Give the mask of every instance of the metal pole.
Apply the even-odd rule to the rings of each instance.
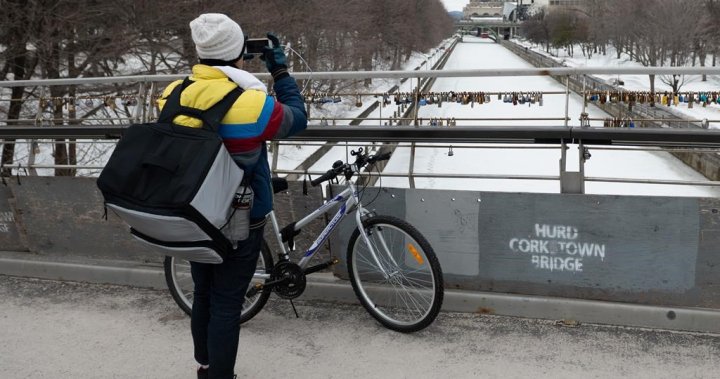
[[[382,125],[383,118],[382,117],[382,109],[385,105],[385,98],[383,95],[382,100],[379,109],[379,120]]]
[[[582,93],[583,99],[583,107],[582,112],[583,114],[586,113],[587,107],[587,101],[586,84],[587,86],[586,80],[587,78],[584,74],[583,77],[583,89]]]
[[[277,172],[277,168],[279,156],[279,150],[280,146],[278,141],[272,141],[271,144],[272,149],[273,149],[272,153],[273,159],[272,168],[272,172]]]
[[[152,119],[152,109],[154,109],[153,101],[154,95],[156,88],[156,83],[152,82],[150,86],[149,91],[147,95],[146,100],[143,105],[143,123],[147,123],[151,117]]]
[[[567,128],[569,124],[569,98],[570,94],[569,85],[569,76],[566,76],[566,92],[565,113],[565,119],[564,126]]]
[[[561,147],[560,145],[561,153],[561,158],[559,163],[560,165],[560,177],[562,178],[565,173],[566,173],[567,165],[567,150],[568,148],[566,143],[564,139],[562,140],[561,141]]]
[[[135,99],[136,100],[136,104],[132,122],[141,122],[145,102],[146,94],[146,82],[141,82],[138,89],[138,93]]]
[[[579,170],[580,192],[581,194],[585,194],[585,173],[584,169],[585,163],[590,157],[589,151],[584,145],[583,141],[580,139],[578,148],[579,152]]]
[[[409,166],[409,176],[408,174],[410,188],[412,189],[416,188],[415,187],[414,168],[416,145],[414,141],[412,144],[411,142],[411,150]]]
[[[588,75],[645,75],[649,74],[660,75],[716,75],[720,74],[720,67],[701,67],[638,67],[630,68],[608,67],[579,68],[567,67],[556,67],[513,69],[478,69],[456,70],[410,71],[348,71],[326,72],[296,72],[292,75],[299,80],[311,79],[316,80],[349,79],[394,79],[412,77],[428,77],[432,78],[443,77],[449,78],[468,77],[488,77],[549,76]],[[127,76],[56,79],[28,80],[0,81],[0,87],[26,87],[42,85],[48,86],[59,85],[68,85],[122,83],[137,82],[141,81],[165,83],[184,78],[186,75],[142,75],[140,76]],[[253,73],[260,79],[267,78],[270,74],[260,73]]]
[[[416,127],[418,126],[418,122],[419,102],[419,97],[420,85],[421,81],[419,77],[418,79],[418,83],[413,92],[414,93],[413,98],[414,96],[414,111],[413,122]],[[412,86],[412,78],[411,80],[411,88]]]

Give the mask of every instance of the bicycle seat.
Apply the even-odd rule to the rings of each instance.
[[[288,182],[286,178],[276,178],[274,177],[270,180],[272,180],[272,184],[273,192],[276,194],[280,192],[284,191],[288,189]]]

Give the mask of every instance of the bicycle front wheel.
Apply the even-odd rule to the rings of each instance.
[[[431,246],[421,233],[407,222],[391,216],[375,216],[367,219],[363,223],[372,251],[358,229],[351,235],[347,253],[347,265],[352,286],[356,295],[366,310],[383,325],[392,330],[407,333],[418,331],[430,325],[438,315],[442,304],[444,292],[441,267]]]
[[[165,256],[164,265],[166,282],[173,298],[180,308],[189,315],[191,315],[194,286],[190,268],[190,261],[169,256]],[[240,323],[244,323],[254,317],[263,308],[271,294],[271,290],[263,290],[250,297],[246,297],[242,307]],[[263,241],[256,268],[256,274],[269,274],[273,264],[272,255],[266,242],[267,241]],[[253,278],[247,290],[253,287],[257,283],[266,281],[263,279]]]

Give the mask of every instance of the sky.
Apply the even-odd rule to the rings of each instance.
[[[445,6],[448,11],[462,11],[465,5],[469,4],[469,0],[442,0],[442,2]]]

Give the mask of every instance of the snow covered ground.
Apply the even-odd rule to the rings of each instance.
[[[310,117],[315,119],[325,117],[329,119],[334,117],[339,118],[351,118],[356,117],[360,114],[371,104],[381,99],[372,97],[362,97],[363,107],[355,107],[355,98],[344,98],[342,102],[323,105],[319,107],[313,106],[310,112]],[[279,146],[277,170],[293,170],[303,161],[317,150],[320,143],[316,142],[305,146],[295,145],[289,145]],[[426,70],[433,66],[440,58],[443,52],[439,49],[434,49],[425,53],[414,52],[400,69],[409,71],[418,68]],[[417,84],[417,79],[408,80],[403,83],[398,79],[374,79],[371,87],[358,89],[359,92],[374,93],[381,93],[389,91],[393,86],[399,86],[399,92],[410,92]],[[350,150],[358,147],[343,146],[334,148],[326,157],[328,159],[320,159],[309,171],[327,171],[337,159],[348,160],[350,155]],[[370,118],[388,118],[398,108],[393,105],[381,107],[366,117]],[[350,120],[337,120],[337,126],[350,124]],[[453,40],[449,39],[441,43],[441,47],[449,47]],[[368,121],[367,124],[379,125],[379,121]],[[318,124],[317,120],[311,120],[310,124]]]
[[[498,149],[498,145],[485,145],[486,149],[453,147],[454,156],[448,156],[449,146],[417,148],[414,173],[435,173],[508,175],[559,176],[560,148],[539,149],[535,146],[516,145]],[[592,157],[584,166],[588,177],[706,181],[704,177],[667,153],[659,152],[591,150]],[[491,103],[475,106],[445,103],[440,108],[436,105],[421,107],[419,118],[461,118],[502,117],[507,118],[564,117],[565,95],[545,96],[543,106],[506,104],[494,97]],[[531,66],[505,48],[488,40],[465,36],[465,43],[459,43],[444,69],[527,68]],[[499,77],[495,78],[439,78],[432,91],[563,91],[564,87],[548,77]],[[533,180],[416,178],[416,188],[472,190],[480,191],[560,193],[559,181]],[[720,197],[720,188],[710,187],[623,183],[603,183],[587,182],[585,191],[590,194],[604,194],[707,197]],[[409,173],[410,148],[399,147],[385,169],[386,173]],[[457,121],[458,125],[537,125],[562,127],[562,121],[495,121],[491,122]],[[336,159],[346,160],[346,148],[340,147],[334,149],[310,170],[326,171]],[[577,126],[583,102],[580,96],[572,95],[570,101],[571,126]],[[382,186],[397,187],[409,187],[408,178],[383,177]],[[578,151],[573,147],[568,151],[569,169],[573,170],[578,168]],[[588,109],[591,117],[608,117],[605,113],[591,105]]]
[[[551,55],[538,46],[523,40],[518,39],[513,41],[529,48],[569,67],[614,67],[629,68],[644,67],[639,63],[634,61],[626,54],[622,54],[619,60],[613,46],[608,47],[608,55],[594,54],[590,59],[581,54],[580,48],[576,48],[574,56],[570,57],[564,49],[557,50],[557,55]],[[682,117],[697,120],[709,119],[711,128],[720,129],[720,104],[709,104],[706,108],[694,103],[692,110],[686,103],[682,103],[677,106],[666,107],[672,112]],[[685,75],[682,80],[683,84],[679,91],[684,92],[696,92],[705,91],[716,92],[720,91],[720,75],[707,75],[707,81],[702,81],[701,75]],[[618,76],[604,75],[596,75],[608,83],[614,80],[619,80],[625,83],[622,88],[631,91],[648,91],[650,87],[649,77],[645,75],[622,75]],[[672,91],[671,87],[662,80],[668,82],[672,80],[672,76],[658,76],[655,81],[656,91]],[[707,57],[706,65],[711,66],[711,58]]]

